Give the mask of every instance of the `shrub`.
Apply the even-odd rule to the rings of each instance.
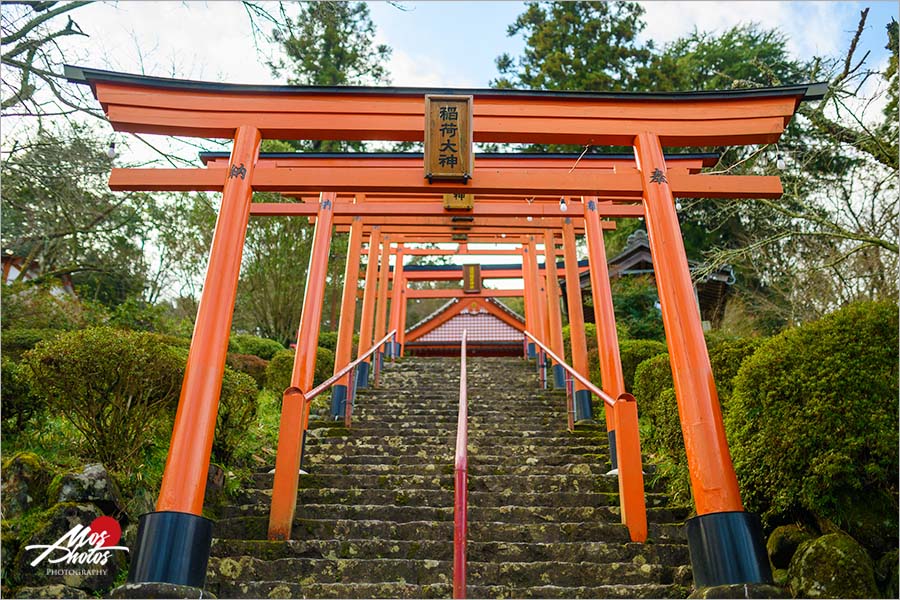
[[[897,357],[898,333],[897,305],[885,302],[853,304],[822,319],[782,333],[764,343],[742,366],[734,382],[734,390],[725,419],[735,465],[747,508],[760,513],[767,523],[813,514],[843,524],[848,522],[854,504],[877,505],[885,499],[892,508],[885,517],[894,524],[884,535],[896,535],[896,503],[898,460],[898,368]]]
[[[275,355],[270,362],[266,370],[266,388],[279,394],[289,387],[294,358],[294,350],[283,350]],[[314,378],[314,386],[332,377],[334,364],[334,353],[327,349],[319,347],[317,351],[316,364]]]
[[[231,336],[229,351],[239,354],[254,355],[265,360],[271,360],[274,355],[279,352],[285,350],[284,346],[277,341],[248,334],[236,334]]]
[[[13,328],[4,330],[0,339],[0,344],[2,344],[2,355],[13,360],[19,360],[24,352],[33,348],[41,341],[53,338],[60,334],[64,330],[48,328],[33,329],[17,328]]]
[[[667,437],[666,424],[670,423],[668,413],[675,412],[677,434],[681,433],[680,426],[677,421],[677,407],[674,401],[674,394],[672,374],[668,354],[664,353],[652,357],[640,363],[635,372],[633,394],[638,401],[639,416],[651,426],[647,442],[652,449],[662,449],[661,438]],[[672,390],[672,395],[664,394],[667,390]]]
[[[35,392],[41,395],[50,409],[66,418],[82,433],[91,458],[100,460],[113,469],[128,465],[148,440],[148,433],[156,424],[164,408],[174,405],[179,395],[184,367],[184,360],[175,349],[159,343],[152,335],[104,327],[98,327],[67,333],[40,343],[24,356],[29,384]]]
[[[741,366],[746,359],[754,354],[759,347],[764,343],[765,338],[749,338],[745,337],[721,339],[708,344],[711,365],[723,414],[726,412],[733,390],[734,380],[738,373]]]
[[[4,356],[0,362],[0,371],[2,395],[2,428],[4,433],[21,433],[29,421],[44,410],[44,403],[41,398],[32,393],[25,374],[21,366]]]
[[[252,354],[242,354],[228,353],[226,359],[227,366],[235,371],[243,373],[251,377],[255,381],[258,388],[261,389],[265,386],[268,362],[257,356]]]
[[[59,293],[57,284],[50,284],[41,286],[23,283],[0,286],[2,293],[2,328],[56,329],[69,330],[102,323],[106,317],[105,309],[65,293]]]
[[[652,340],[624,340],[620,342],[620,352],[625,389],[629,391],[633,390],[634,384],[635,371],[640,363],[647,359],[660,354],[665,353],[667,349],[664,343]]]
[[[612,290],[614,308],[617,321],[623,324],[633,339],[651,339],[660,341],[665,339],[665,333],[660,309],[657,308],[659,300],[655,283],[651,276],[628,276],[613,278],[610,282]]]
[[[258,389],[253,377],[226,367],[224,373],[212,451],[212,461],[218,464],[231,465],[236,451],[256,417]]]
[[[319,333],[318,346],[335,352],[337,344],[338,333],[334,331],[327,331]]]

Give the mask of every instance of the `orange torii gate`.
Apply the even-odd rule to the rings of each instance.
[[[662,94],[640,94],[511,90],[443,90],[408,88],[327,88],[288,86],[249,86],[193,82],[67,67],[67,75],[73,82],[89,84],[116,131],[234,139],[232,154],[225,169],[114,169],[109,182],[113,190],[222,190],[223,196],[156,513],[143,514],[129,578],[132,582],[158,581],[199,586],[204,582],[212,525],[200,515],[243,244],[253,190],[292,193],[321,192],[292,383],[295,395],[285,400],[280,430],[270,537],[289,538],[297,488],[300,442],[307,418],[297,399],[311,388],[324,281],[318,276],[326,262],[339,193],[460,193],[535,196],[580,196],[642,203],[653,257],[697,514],[686,527],[697,586],[768,581],[771,577],[756,520],[744,511],[729,453],[677,218],[673,197],[777,197],[782,193],[779,178],[691,174],[668,168],[662,147],[776,143],[801,100],[822,98],[824,85],[805,84],[762,89]],[[477,164],[466,181],[429,181],[419,167],[385,166],[355,171],[309,167],[257,168],[261,138],[420,141],[425,137],[424,95],[450,93],[472,96],[474,142],[633,146],[637,165],[609,172],[579,168],[567,173],[524,168],[490,169]],[[599,203],[589,198],[583,213],[591,252],[600,252]],[[566,216],[545,206],[531,216]],[[350,216],[361,213],[344,205]],[[603,275],[598,265],[591,277]]]

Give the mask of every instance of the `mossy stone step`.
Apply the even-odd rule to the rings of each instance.
[[[665,543],[649,544],[627,543],[575,542],[558,543],[469,542],[467,552],[468,558],[473,561],[526,562],[631,562],[637,564],[649,563],[672,567],[682,566],[689,561],[687,545],[682,543]],[[324,540],[290,540],[286,541],[213,539],[210,556],[221,557],[251,556],[263,560],[275,560],[285,558],[349,558],[372,557],[402,559],[452,560],[452,543],[448,541],[402,541],[377,539]]]
[[[350,581],[358,583],[377,583],[387,581],[402,581],[419,585],[452,583],[452,561],[397,559],[367,559],[359,558],[339,559],[289,558],[266,560],[248,556],[235,557],[210,557],[207,573],[208,584],[213,585],[219,582],[240,579],[256,581],[274,580],[293,581],[300,583],[340,583]]]
[[[444,584],[420,586],[403,582],[359,583],[339,583],[331,584],[309,583],[298,583],[294,581],[259,581],[239,582],[224,581],[210,587],[211,591],[221,598],[393,598],[402,599],[449,598],[453,587],[449,584]]]
[[[452,474],[455,465],[449,461],[443,464],[423,460],[423,463],[402,465],[380,464],[343,464],[336,461],[304,461],[304,467],[309,473],[317,475],[344,474],[348,475],[365,474],[422,475],[445,474]],[[554,475],[565,474],[602,476],[606,474],[610,468],[608,464],[594,464],[588,463],[548,466],[539,464],[532,465],[510,464],[473,465],[468,468],[469,478],[488,476],[502,476]]]
[[[689,587],[673,584],[640,583],[642,584],[620,584],[584,587],[546,586],[524,587],[507,585],[491,586],[484,586],[472,585],[467,586],[468,597],[475,598],[492,598],[501,599],[514,598],[561,599],[576,598],[636,599],[653,598],[686,598],[690,591]]]

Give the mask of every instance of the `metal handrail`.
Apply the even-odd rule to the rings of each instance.
[[[540,349],[574,378],[593,394],[600,398],[611,407],[615,406],[617,402],[623,401],[627,401],[630,395],[624,393],[625,399],[621,395],[617,400],[596,386],[569,365],[552,351],[532,334],[526,330],[524,335],[533,340]]]
[[[534,341],[544,354],[548,356],[570,374],[572,379],[567,380],[567,404],[570,431],[574,430],[573,416],[574,412],[573,404],[574,384],[569,385],[570,381],[576,380],[611,407],[615,422],[621,519],[628,529],[632,541],[643,542],[647,540],[647,522],[637,410],[637,403],[631,394],[623,393],[614,399],[580,374],[529,332],[525,330],[525,335]],[[542,361],[543,357],[539,355],[537,360]]]
[[[454,527],[453,597],[462,599],[466,598],[466,555],[467,533],[467,419],[468,415],[467,396],[466,354],[467,348],[467,331],[463,329],[461,341],[461,363],[458,425],[456,442],[455,465]]]

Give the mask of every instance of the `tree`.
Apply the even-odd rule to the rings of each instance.
[[[507,30],[508,37],[524,34],[526,41],[525,53],[517,60],[505,53],[495,60],[501,77],[491,82],[492,87],[555,90],[616,91],[633,91],[640,88],[637,72],[650,58],[652,44],[640,45],[636,38],[645,25],[642,19],[645,10],[636,2],[569,2],[555,1],[551,2],[530,2],[525,10]]]

